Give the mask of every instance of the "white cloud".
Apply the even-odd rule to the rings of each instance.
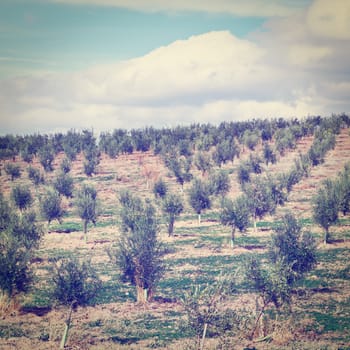
[[[329,47],[316,46],[306,45],[300,45],[296,44],[289,48],[289,59],[292,64],[297,65],[305,66],[306,65],[313,64],[316,62],[318,62],[332,53],[332,49]]]
[[[188,38],[157,49],[144,56],[113,64],[96,66],[80,72],[60,74],[49,73],[0,81],[0,116],[1,132],[25,132],[66,130],[70,128],[93,128],[97,131],[119,128],[137,128],[150,125],[158,127],[196,122],[212,122],[263,117],[302,117],[315,114],[327,115],[331,113],[350,112],[350,70],[347,65],[350,59],[349,40],[333,40],[326,36],[321,37],[310,31],[308,19],[309,11],[282,19],[271,19],[266,31],[248,39],[240,39],[225,31],[208,33]]]
[[[285,16],[295,12],[303,7],[303,4],[296,4],[292,2],[284,2],[280,0],[251,0],[247,1],[235,0],[218,0],[214,1],[210,0],[179,0],[175,1],[153,0],[78,0],[50,0],[50,1],[70,4],[106,6],[112,6],[150,12],[167,12],[190,11],[194,11],[214,13],[227,13],[240,16]]]
[[[311,6],[307,15],[307,24],[309,29],[314,35],[325,38],[338,39],[342,40],[346,39],[350,39],[350,0],[332,0],[331,2],[328,0],[316,0]]]

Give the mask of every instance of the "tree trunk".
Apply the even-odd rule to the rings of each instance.
[[[206,323],[205,322],[202,336],[200,347],[200,350],[203,350],[204,348],[204,344],[207,330],[208,324]]]
[[[137,296],[137,303],[143,304],[147,303],[148,299],[148,289],[146,289],[141,286],[136,286]]]
[[[233,248],[235,239],[235,228],[236,227],[232,226],[231,233],[231,248]]]
[[[324,244],[328,244],[329,242],[329,230],[328,227],[325,231],[324,238]]]
[[[168,233],[169,237],[173,236],[174,227],[174,223],[175,219],[174,217],[170,217],[169,222],[168,229]]]
[[[255,234],[257,231],[257,223],[256,216],[254,215],[253,219],[254,229]]]
[[[67,319],[65,323],[65,328],[62,337],[60,345],[60,349],[64,349],[68,338],[68,335],[71,323],[71,317],[73,309],[73,304],[74,304],[73,302],[70,306],[70,307]]]
[[[201,223],[201,213],[198,213],[198,225],[202,224]]]
[[[83,227],[84,235],[85,243],[87,243],[87,227],[88,223],[87,220],[84,220],[83,223]]]

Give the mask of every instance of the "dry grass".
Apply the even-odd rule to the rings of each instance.
[[[0,312],[5,318],[0,323],[0,334],[4,329],[10,336],[0,336],[0,349],[34,349],[40,350],[57,348],[67,310],[57,307],[42,309],[33,298],[39,298],[44,289],[48,287],[45,283],[51,258],[55,255],[63,254],[90,257],[99,270],[102,280],[111,287],[111,292],[119,295],[116,300],[100,303],[94,307],[78,308],[73,318],[73,327],[70,334],[67,349],[140,349],[148,348],[169,349],[194,349],[193,340],[173,338],[168,341],[159,339],[161,333],[171,334],[171,328],[165,333],[165,327],[179,327],[185,324],[182,307],[176,298],[166,301],[163,294],[154,302],[142,307],[134,303],[131,288],[117,285],[115,274],[105,250],[115,243],[119,234],[117,218],[118,208],[117,195],[121,189],[129,189],[144,197],[153,198],[152,183],[161,176],[172,191],[182,194],[174,178],[167,177],[168,172],[160,158],[149,153],[136,153],[111,159],[104,154],[98,167],[98,175],[87,180],[84,174],[81,154],[73,164],[71,173],[77,186],[86,181],[97,187],[103,213],[99,226],[89,228],[88,237],[89,244],[85,245],[82,232],[60,233],[54,231],[45,234],[38,253],[39,259],[34,265],[38,279],[36,288],[22,301],[22,305],[34,305],[17,313],[10,312],[7,301],[0,300]],[[221,262],[232,258],[232,268],[240,258],[249,254],[262,255],[266,249],[247,245],[238,245],[232,250],[228,244],[229,230],[203,216],[203,222],[199,228],[196,217],[187,204],[184,215],[175,223],[175,237],[169,239],[164,225],[159,237],[175,250],[165,257],[170,266],[164,278],[178,281],[201,278],[220,268],[231,268],[231,265],[202,267],[198,262],[215,257]],[[298,302],[295,312],[298,316],[308,307],[308,316],[283,322],[278,327],[271,321],[267,328],[272,331],[273,343],[253,343],[238,337],[208,339],[205,349],[241,349],[245,346],[260,349],[289,349],[291,344],[300,349],[338,348],[331,342],[339,336],[335,333],[324,333],[315,327],[315,319],[312,315],[312,311],[320,311],[320,305],[328,305],[331,301],[336,305],[344,305],[349,299],[350,282],[340,280],[337,293],[328,293],[311,289],[308,297]],[[349,130],[342,130],[334,150],[327,155],[324,164],[312,170],[309,177],[304,179],[294,187],[286,207],[278,209],[277,217],[287,209],[292,210],[298,218],[311,218],[310,201],[323,179],[336,176],[350,158],[350,143]],[[319,251],[325,255],[343,249],[344,253],[336,258],[333,265],[326,261],[320,264],[309,282],[316,283],[320,278],[318,273],[328,269],[332,274],[347,266],[349,255],[350,239],[344,239],[327,246],[319,245]],[[312,138],[305,138],[299,142],[296,149],[288,152],[275,164],[264,169],[273,174],[289,169],[299,152],[305,153],[312,143]],[[243,293],[228,301],[227,308],[244,309],[252,315],[255,311],[255,294]],[[239,195],[240,191],[235,172],[240,160],[235,160],[233,164],[227,164],[222,168],[234,170],[230,176],[232,187],[229,195],[233,198]],[[272,230],[248,230],[247,238],[264,243]],[[65,222],[81,223],[69,201],[65,200],[64,206],[68,212]],[[12,184],[4,173],[0,178],[2,192],[8,197]],[[348,227],[335,227],[334,232],[338,238],[349,231]],[[15,183],[30,183],[25,172]],[[117,339],[130,336],[132,344],[122,344]],[[58,168],[63,157],[61,153],[55,160],[54,167]],[[248,159],[250,152],[246,150],[241,156],[241,160]],[[316,235],[322,233],[317,227],[309,227]],[[48,183],[56,176],[54,172],[47,175]],[[342,310],[332,310],[334,315],[341,314]],[[188,186],[186,183],[183,195],[185,200]],[[183,261],[175,266],[170,264],[176,260]],[[157,330],[160,335],[149,337],[147,331],[157,335]],[[33,192],[41,193],[45,190],[41,187]],[[36,158],[32,166],[40,167]],[[28,166],[19,160],[22,169]],[[266,218],[267,223],[275,218]]]

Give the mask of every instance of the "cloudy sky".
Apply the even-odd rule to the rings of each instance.
[[[155,0],[0,0],[0,134],[66,131],[70,129],[92,128],[98,132],[120,128],[130,129],[153,125],[157,127],[183,125],[195,122],[212,122],[277,117],[301,117],[318,114],[325,116],[334,113],[350,113],[350,0],[179,0],[173,1]]]

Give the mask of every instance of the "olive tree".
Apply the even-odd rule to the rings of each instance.
[[[268,307],[272,304],[279,311],[282,306],[290,306],[292,299],[292,293],[293,289],[302,278],[315,267],[317,263],[316,254],[316,243],[311,234],[303,232],[301,226],[292,214],[288,213],[282,219],[282,224],[279,225],[272,236],[269,244],[268,259],[267,263],[263,266],[256,258],[250,258],[246,265],[246,279],[258,294],[257,303],[257,316],[251,334],[251,338],[255,335]]]
[[[66,259],[60,259],[56,260],[54,265],[51,270],[53,288],[52,297],[59,302],[58,303],[69,307],[68,316],[65,322],[65,328],[61,340],[60,349],[64,349],[66,343],[68,338],[68,333],[71,325],[72,311],[76,309],[79,306],[85,306],[91,304],[96,296],[102,284],[95,270],[89,261],[79,261],[77,258],[71,257]]]
[[[53,171],[53,167],[52,163],[54,159],[54,152],[53,147],[49,144],[48,144],[44,146],[39,150],[39,156],[40,162],[46,172],[50,172]]]
[[[11,181],[13,181],[21,176],[21,169],[19,165],[7,162],[4,167],[4,169],[7,175],[9,175],[11,179]]]
[[[30,165],[27,169],[28,174],[28,178],[32,181],[35,186],[45,183],[45,179],[40,170],[31,166]]]
[[[49,189],[43,197],[41,198],[40,203],[40,209],[42,217],[47,221],[49,226],[51,222],[52,221],[56,219],[60,224],[62,221],[62,219],[64,212],[61,206],[61,198],[58,192],[52,189]]]
[[[155,182],[153,189],[154,194],[156,198],[159,197],[159,198],[163,198],[166,196],[168,189],[166,184],[162,178],[159,179],[159,180]]]
[[[87,244],[87,227],[89,222],[92,222],[95,226],[97,219],[98,215],[97,200],[97,192],[95,188],[89,185],[82,184],[84,185],[77,191],[76,200],[76,204],[78,215],[82,219],[83,223],[83,228],[85,240]]]
[[[201,222],[201,214],[203,210],[210,209],[211,205],[210,194],[210,189],[208,185],[199,179],[195,179],[193,184],[189,190],[189,202],[193,209],[194,209],[198,216],[198,224],[202,223]]]
[[[121,280],[125,282],[129,282],[136,287],[137,303],[145,303],[151,300],[154,294],[156,287],[164,272],[164,265],[163,260],[164,250],[163,246],[158,240],[159,225],[156,216],[155,209],[149,201],[144,202],[139,198],[126,191],[121,193],[120,200],[122,206],[121,211],[121,228],[122,234],[119,239],[116,248],[108,251],[109,256],[114,263],[118,266],[121,272]]]
[[[33,202],[33,196],[32,198],[31,192],[28,186],[22,185],[17,185],[12,189],[11,193],[11,197],[15,205],[22,211],[30,207]]]
[[[262,219],[265,215],[274,213],[276,206],[276,204],[272,195],[271,187],[267,181],[257,177],[254,181],[245,186],[244,191],[248,200],[247,203],[251,214],[253,218],[254,230],[256,230],[256,222],[258,218]]]
[[[209,170],[210,170],[212,166],[210,157],[208,153],[200,152],[198,152],[195,157],[194,162],[195,165],[199,171],[201,171],[203,177]]]
[[[64,196],[68,198],[72,198],[73,197],[74,183],[73,179],[69,174],[62,171],[58,174],[53,183],[53,185],[56,190],[59,194]]]
[[[210,193],[214,195],[215,196],[221,196],[222,198],[229,192],[230,188],[230,180],[228,175],[227,172],[223,171],[224,170],[220,170],[210,174],[209,181]]]
[[[27,291],[31,284],[33,276],[31,269],[31,262],[35,250],[38,246],[42,233],[41,227],[37,224],[35,214],[30,212],[20,215],[12,211],[8,203],[0,195],[0,288],[3,298],[3,302],[10,309],[11,303],[16,300],[19,295]]]
[[[164,199],[162,205],[162,210],[166,217],[166,218],[168,225],[168,232],[169,236],[173,236],[174,227],[175,219],[180,215],[183,210],[183,203],[181,197],[175,194],[168,194]]]
[[[337,194],[337,190],[334,184],[331,180],[326,180],[323,184],[323,186],[313,198],[313,217],[316,223],[317,223],[325,230],[324,239],[325,244],[329,243],[330,234],[329,231],[329,227],[337,222],[338,218],[339,202]]]
[[[229,199],[225,199],[222,204],[220,215],[220,221],[223,225],[231,227],[231,245],[232,247],[235,239],[235,232],[237,228],[241,234],[242,233],[245,232],[249,224],[250,211],[248,205],[248,200],[245,195],[239,197],[234,201]]]

